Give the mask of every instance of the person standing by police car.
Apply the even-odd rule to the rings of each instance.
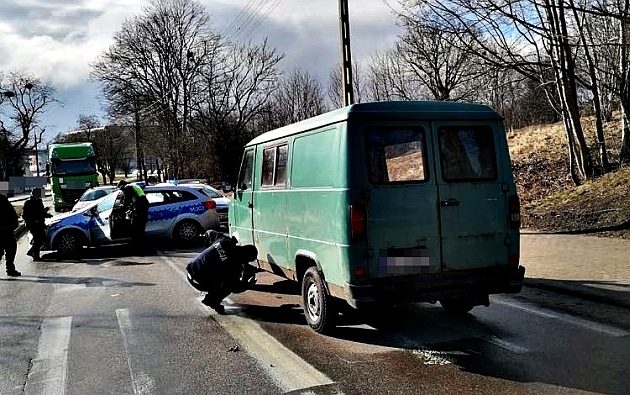
[[[40,250],[46,239],[46,230],[45,219],[52,217],[43,205],[41,188],[34,188],[31,193],[31,197],[24,203],[22,214],[26,227],[33,237],[32,246],[26,254],[32,257],[34,261],[40,260]]]
[[[13,207],[6,196],[0,193],[0,218],[3,218],[0,222],[0,261],[5,254],[6,266],[6,272],[9,277],[17,277],[22,276],[20,272],[16,270],[14,263],[17,247],[14,231],[18,226],[18,217]]]
[[[144,248],[145,230],[148,219],[149,204],[144,192],[140,186],[135,184],[130,184],[123,180],[120,180],[117,186],[124,194],[124,207],[127,217],[130,221],[130,226],[132,243],[134,246]]]
[[[188,282],[199,291],[207,292],[202,303],[212,308],[220,314],[224,314],[224,308],[220,301],[232,293],[243,292],[247,287],[255,282],[255,271],[248,262],[256,261],[258,253],[256,247],[252,245],[238,246],[235,238],[215,232],[209,232],[205,235],[211,244],[193,260],[187,266]]]

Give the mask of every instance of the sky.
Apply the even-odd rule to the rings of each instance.
[[[0,0],[0,72],[24,69],[55,85],[60,103],[51,108],[41,117],[49,138],[61,132],[73,129],[79,114],[96,114],[103,117],[103,104],[99,97],[99,85],[89,79],[90,66],[112,43],[113,34],[119,30],[123,21],[141,13],[146,0]],[[208,9],[215,31],[234,39],[259,41],[268,36],[268,43],[286,55],[280,67],[287,71],[297,67],[314,73],[326,87],[330,71],[338,66],[340,55],[337,0],[199,0]],[[365,63],[373,52],[391,47],[398,33],[395,17],[390,8],[397,0],[349,0],[351,39],[353,61]],[[245,24],[247,15],[256,15],[253,23]]]

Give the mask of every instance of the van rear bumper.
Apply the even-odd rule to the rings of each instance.
[[[375,304],[400,304],[418,302],[434,302],[446,297],[451,298],[470,297],[502,293],[519,293],[523,284],[525,269],[522,265],[517,267],[509,267],[487,268],[453,272],[449,272],[377,279],[366,285],[357,285],[346,283],[342,289],[331,290],[334,296],[344,299],[353,307],[360,309]]]

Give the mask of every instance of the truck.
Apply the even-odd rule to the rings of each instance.
[[[70,210],[86,189],[98,185],[98,175],[96,165],[96,156],[92,143],[87,142],[83,143],[75,143],[53,144],[49,145],[48,150],[48,155],[47,174],[50,178],[54,202],[55,211],[60,212]]]

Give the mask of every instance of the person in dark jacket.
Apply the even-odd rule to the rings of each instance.
[[[191,262],[187,266],[188,280],[195,289],[208,293],[201,302],[223,315],[225,309],[220,302],[231,293],[242,292],[252,281],[253,274],[249,262],[255,261],[258,253],[256,247],[252,245],[239,246],[234,238],[214,232],[206,236],[212,239],[210,246],[203,251]]]
[[[132,243],[134,246],[144,248],[145,230],[148,218],[149,203],[140,185],[130,184],[123,180],[118,183],[118,188],[123,191],[125,197],[124,200],[124,204],[127,216],[130,221]]]
[[[31,197],[24,203],[22,215],[25,222],[26,227],[30,232],[33,237],[33,241],[32,246],[27,253],[27,255],[32,256],[34,261],[40,260],[40,250],[46,239],[45,219],[52,216],[45,208],[41,199],[42,191],[40,188],[34,188],[31,193]]]
[[[16,277],[21,276],[21,273],[15,269],[14,263],[17,247],[14,231],[18,226],[18,217],[13,207],[5,195],[0,194],[0,261],[5,254],[7,276]]]

